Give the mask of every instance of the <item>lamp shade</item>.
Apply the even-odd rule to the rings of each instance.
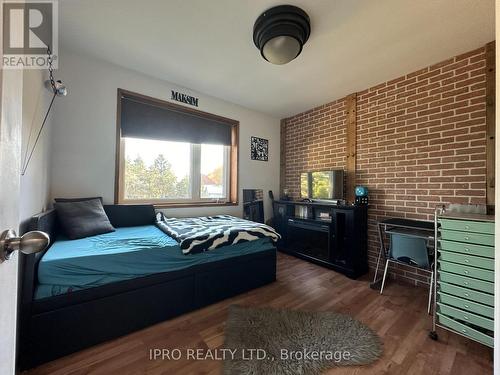
[[[278,36],[271,39],[263,46],[262,51],[262,56],[268,61],[274,64],[280,65],[285,64],[289,62],[297,57],[301,50],[301,46],[298,40],[292,37],[288,36]]]
[[[262,57],[271,63],[279,65],[285,64],[293,60],[301,53],[303,46],[308,39],[310,34],[310,21],[308,15],[301,9],[297,7],[289,5],[282,5],[270,9],[261,14],[256,21],[254,25],[253,37],[254,43],[261,52]]]

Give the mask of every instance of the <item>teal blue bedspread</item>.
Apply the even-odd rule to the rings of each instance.
[[[39,263],[38,272],[38,284],[35,294],[35,299],[39,299],[88,288],[96,287],[109,283],[126,280],[157,273],[178,270],[200,264],[271,249],[275,248],[268,238],[236,244],[197,254],[187,255],[183,254],[177,242],[153,225],[136,227],[118,228],[114,232],[76,240],[68,240],[62,237],[57,239],[43,256]]]

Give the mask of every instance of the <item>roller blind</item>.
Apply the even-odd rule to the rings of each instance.
[[[126,137],[172,141],[185,142],[196,144],[214,144],[231,145],[231,124],[219,121],[215,119],[192,113],[167,107],[162,107],[161,105],[133,98],[125,97],[121,97],[121,136]]]

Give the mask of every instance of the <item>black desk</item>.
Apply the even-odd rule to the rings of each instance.
[[[423,230],[434,231],[434,223],[432,222],[417,220],[398,218],[390,218],[379,222],[379,225],[383,224],[382,225],[394,227],[402,227],[412,229],[419,229]]]

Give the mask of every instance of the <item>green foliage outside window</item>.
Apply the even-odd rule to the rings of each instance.
[[[161,153],[156,158],[151,166],[146,166],[142,158],[138,157],[133,160],[127,158],[125,162],[125,198],[138,200],[145,199],[177,199],[190,198],[189,178],[187,175],[179,180],[172,170],[172,166]]]

